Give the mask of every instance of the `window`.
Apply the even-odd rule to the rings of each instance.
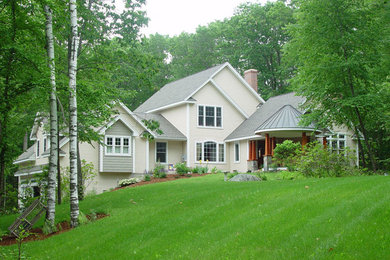
[[[47,140],[46,136],[43,140],[43,151],[46,151],[47,149]]]
[[[156,142],[156,162],[165,163],[167,163],[167,143],[165,142]]]
[[[225,145],[222,143],[217,143],[212,141],[208,141],[206,142],[202,142],[204,143],[198,142],[196,144],[196,161],[202,161],[215,162],[213,163],[220,162],[225,162]]]
[[[110,136],[106,136],[106,143],[105,141],[106,150],[105,150],[107,155],[127,155],[127,156],[131,154],[130,143],[130,137]]]
[[[215,127],[222,127],[222,108],[220,107],[199,105],[198,108],[198,126]]]
[[[236,162],[240,162],[240,146],[239,142],[235,142],[237,143],[234,143],[234,161]]]
[[[37,140],[36,147],[36,156],[39,157],[40,155],[40,142],[41,141]]]
[[[331,149],[332,152],[336,152],[338,153],[345,150],[346,142],[346,138],[345,134],[343,134],[337,133],[339,134],[335,134],[327,136],[327,140],[328,148]]]

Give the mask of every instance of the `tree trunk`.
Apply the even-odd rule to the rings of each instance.
[[[79,142],[77,144],[78,161],[77,166],[78,166],[77,171],[78,194],[79,200],[83,200],[84,196],[83,183],[82,173],[82,169],[80,153],[80,149]]]
[[[71,41],[68,43],[71,44],[71,51],[69,59],[69,88],[70,92],[69,107],[70,113],[69,130],[70,146],[69,144],[70,154],[70,207],[71,227],[77,227],[78,225],[79,207],[78,203],[77,182],[77,111],[76,84],[77,62],[78,33],[77,32],[77,9],[76,0],[70,0],[70,13],[71,35]]]
[[[362,167],[365,168],[367,167],[365,159],[365,155],[363,147],[361,142],[360,135],[358,131],[357,127],[355,127],[355,132],[357,139],[358,143],[358,147],[362,162]]]
[[[56,136],[57,134],[57,141],[58,145],[57,154],[57,203],[60,205],[62,202],[61,178],[60,159],[60,150],[59,146],[60,142],[60,138],[59,121],[60,123],[59,117],[60,119],[59,114],[57,109],[57,120],[58,124],[57,131]],[[58,110],[58,107],[57,108]]]
[[[54,45],[52,23],[52,12],[49,6],[46,5],[44,8],[46,19],[46,25],[45,30],[47,41],[47,46],[48,64],[50,71],[50,83],[51,87],[50,100],[50,148],[49,167],[48,180],[47,203],[47,213],[46,218],[51,228],[55,226],[55,201],[56,203],[55,195],[57,171],[58,153],[58,145],[57,132],[58,124],[56,94],[55,68],[54,53]]]
[[[11,84],[11,76],[12,66],[14,62],[15,56],[15,51],[14,47],[11,47],[7,59],[6,73],[4,83],[4,90],[2,94],[2,98],[4,102],[1,106],[2,112],[1,110],[0,129],[0,210],[1,208],[5,209],[6,201],[6,184],[5,171],[6,157],[6,153],[8,149],[7,138],[7,125],[9,118],[9,114],[8,114],[11,109],[9,93],[12,87]],[[12,33],[11,40],[12,44],[15,44],[16,32],[16,2],[11,0],[12,29]]]

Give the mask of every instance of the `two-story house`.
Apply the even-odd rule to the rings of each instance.
[[[227,62],[165,85],[134,111],[130,111],[123,103],[117,105],[118,114],[98,131],[104,135],[104,145],[96,143],[82,143],[80,147],[81,158],[93,164],[97,174],[92,184],[87,188],[99,193],[117,186],[118,181],[133,175],[149,172],[158,164],[162,164],[169,168],[179,162],[185,162],[190,167],[207,164],[209,168],[215,167],[221,170],[244,172],[264,167],[267,171],[276,144],[288,139],[299,141],[304,145],[311,140],[318,139],[335,150],[342,150],[347,146],[357,149],[356,143],[352,137],[352,132],[345,129],[335,129],[326,136],[318,131],[313,124],[303,128],[298,124],[303,111],[299,108],[305,99],[291,93],[274,97],[265,102],[257,92],[257,70],[247,70],[243,77]],[[19,178],[21,193],[25,184],[34,185],[34,175],[42,170],[42,165],[48,164],[48,139],[42,124],[37,121],[32,130],[30,138],[36,142],[14,162],[21,167],[16,174]],[[151,133],[155,139],[150,141],[143,137],[144,130],[150,132],[144,124],[142,119],[158,121],[163,134]],[[63,137],[60,142],[61,156],[61,166],[69,166],[68,137]]]

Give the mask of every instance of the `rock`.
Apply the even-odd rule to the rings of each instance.
[[[258,177],[253,175],[247,174],[239,174],[235,176],[228,181],[232,181],[241,182],[248,181],[260,181],[262,180]]]

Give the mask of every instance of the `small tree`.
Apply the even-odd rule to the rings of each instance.
[[[286,166],[290,172],[291,171],[294,170],[299,155],[301,155],[301,145],[290,140],[285,140],[282,144],[277,144],[274,150],[274,155],[273,159],[275,163],[281,166]]]

